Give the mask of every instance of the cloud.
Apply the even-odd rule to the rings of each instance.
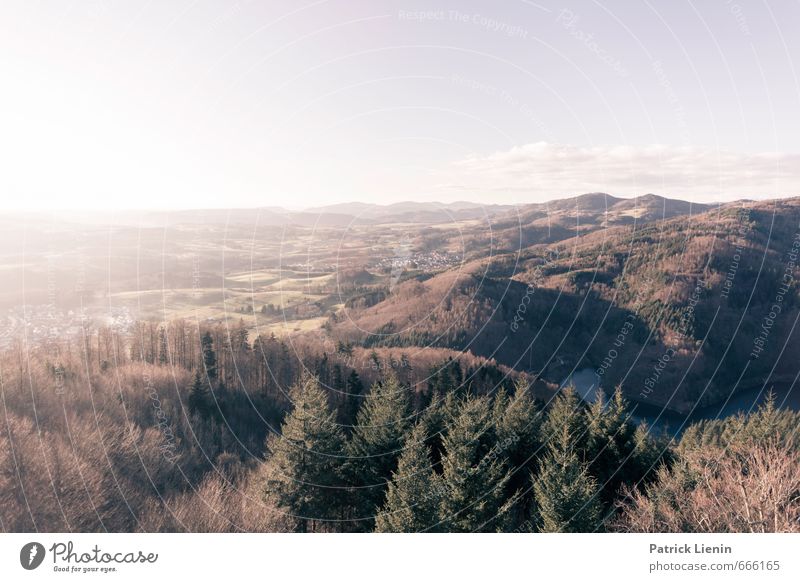
[[[551,198],[585,192],[598,191],[631,196],[650,192],[696,200],[730,200],[744,197],[758,199],[800,195],[800,154],[769,152],[748,154],[693,147],[678,147],[663,145],[639,147],[617,145],[585,147],[538,142],[481,157],[472,157],[456,162],[439,185],[444,189],[476,192],[515,193],[521,196]]]

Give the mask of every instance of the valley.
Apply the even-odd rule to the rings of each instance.
[[[169,322],[178,319],[206,325],[244,326],[251,340],[272,335],[304,343],[421,350],[435,348],[482,357],[537,379],[554,390],[575,370],[596,369],[606,393],[618,385],[633,402],[678,416],[722,404],[738,394],[767,386],[793,387],[791,354],[798,350],[796,263],[800,199],[701,205],[649,195],[631,199],[589,193],[569,199],[517,207],[462,205],[337,206],[296,213],[275,210],[179,212],[64,222],[40,215],[5,225],[8,243],[0,267],[7,275],[0,291],[0,305],[5,311],[2,341],[23,335],[32,342],[101,326],[129,334],[135,321]],[[769,337],[760,337],[765,319],[770,324]],[[771,308],[780,299],[780,314]]]

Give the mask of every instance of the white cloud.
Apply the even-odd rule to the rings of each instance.
[[[730,200],[744,197],[758,199],[800,195],[800,154],[767,152],[754,154],[737,153],[703,148],[654,145],[644,147],[622,146],[602,146],[584,147],[538,142],[481,157],[471,157],[455,163],[440,187],[472,192],[497,193],[515,193],[519,197],[557,198],[566,195],[595,191],[632,196],[651,192],[669,196],[698,200]]]

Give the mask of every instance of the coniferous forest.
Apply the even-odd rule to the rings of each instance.
[[[4,531],[157,532],[209,531],[344,532],[770,532],[800,530],[798,413],[778,409],[770,398],[753,413],[689,424],[678,436],[656,431],[634,418],[635,409],[620,390],[587,404],[568,386],[543,399],[537,389],[537,379],[464,354],[433,360],[405,349],[358,349],[342,344],[330,353],[272,337],[249,339],[244,326],[197,326],[185,320],[163,325],[139,323],[131,336],[106,328],[87,330],[80,342],[56,342],[36,347],[17,342],[3,352],[1,363],[3,429],[0,435],[0,526]]]

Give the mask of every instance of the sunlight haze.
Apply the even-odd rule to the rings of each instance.
[[[784,23],[798,17],[798,3],[763,4],[763,11],[730,4],[657,3],[439,2],[433,10],[424,2],[349,2],[116,2],[58,3],[4,2],[0,10],[0,154],[4,163],[0,178],[3,209],[106,208],[306,207],[350,201],[390,203],[405,200],[528,203],[596,191],[627,197],[651,192],[700,202],[796,196],[800,183],[800,88],[790,55],[800,52],[800,41]]]

